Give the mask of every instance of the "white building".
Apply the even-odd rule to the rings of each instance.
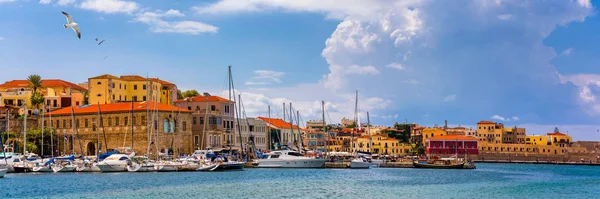
[[[267,124],[265,121],[254,118],[249,118],[245,119],[239,119],[240,124],[239,127],[241,133],[243,145],[248,152],[248,147],[253,145],[250,139],[251,134],[254,138],[254,143],[257,149],[259,149],[263,151],[268,149],[268,138],[267,134],[268,134]],[[235,146],[240,146],[240,139],[239,134],[235,134]],[[237,125],[238,120],[236,119],[234,122],[234,128],[238,128],[238,123]]]

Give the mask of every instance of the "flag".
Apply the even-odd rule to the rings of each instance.
[[[64,139],[66,141],[68,141],[68,138],[65,134]]]

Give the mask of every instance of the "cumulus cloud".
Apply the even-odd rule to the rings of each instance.
[[[564,55],[568,56],[569,54],[570,56],[573,50],[573,48],[567,48],[569,49],[565,49],[564,52],[563,50],[561,54]]]
[[[44,4],[49,4],[53,1],[51,0],[40,0],[39,3]]]
[[[57,3],[58,5],[63,6],[69,5],[74,3],[78,0],[58,0]],[[40,3],[42,3],[41,0]]]
[[[164,20],[164,18],[175,17],[181,17],[185,15],[178,10],[171,9],[165,12],[159,10],[153,11],[147,11],[136,14],[135,18],[133,20],[134,22],[138,22],[150,25],[150,31],[158,33],[177,33],[193,35],[197,35],[203,33],[216,33],[218,30],[218,28],[214,26],[200,22],[194,21],[170,21]]]
[[[491,118],[491,119],[503,121],[507,121],[507,119],[501,116],[497,115],[493,115]]]
[[[385,66],[387,66],[387,67],[396,69],[401,70],[405,70],[405,68],[402,64],[398,63],[391,63]]]
[[[266,70],[255,70],[254,72],[255,76],[251,78],[251,80],[244,83],[247,85],[265,85],[275,83],[281,83],[281,79],[286,73],[282,72]]]
[[[17,0],[0,0],[0,3],[7,3],[14,2]]]
[[[299,1],[259,0],[249,1],[222,0],[192,8],[199,14],[220,14],[270,12],[274,11],[323,13],[326,18],[340,21],[335,30],[325,42],[325,47],[321,54],[328,64],[328,73],[323,75],[319,82],[300,85],[288,89],[300,93],[316,92],[331,94],[320,97],[326,99],[336,99],[336,104],[344,104],[343,99],[331,95],[348,96],[357,87],[364,95],[394,101],[387,109],[394,108],[394,104],[409,104],[413,115],[424,115],[416,111],[425,108],[443,109],[438,100],[455,101],[457,95],[461,96],[460,102],[456,102],[456,106],[470,106],[463,115],[491,115],[499,106],[508,111],[531,114],[531,118],[543,118],[543,122],[565,121],[560,115],[576,115],[572,107],[564,105],[571,103],[569,96],[576,97],[581,86],[564,86],[559,83],[564,81],[555,67],[551,64],[557,53],[553,48],[545,45],[544,41],[556,27],[583,21],[595,11],[589,1],[554,1],[548,2],[532,1],[525,5],[518,1],[423,1],[415,0],[390,2],[381,0],[325,1],[311,0]],[[401,63],[410,66],[411,70],[401,73],[380,73],[368,68],[371,74],[378,74],[377,78],[355,78],[348,71],[352,68],[368,66],[386,66],[390,63]],[[397,87],[405,81],[425,77],[429,80],[414,86]],[[394,97],[381,97],[390,92],[415,94]],[[316,98],[307,99],[292,94],[289,99],[300,101],[315,101]],[[268,93],[270,97],[287,96],[282,93]],[[438,115],[442,111],[428,111],[428,115]],[[491,34],[508,31],[512,34]],[[506,77],[511,77],[515,81],[506,81]],[[501,98],[497,96],[515,96],[510,98]],[[522,102],[539,102],[534,105]],[[499,19],[508,19],[498,24]],[[555,107],[552,111],[545,107]],[[583,119],[578,117],[571,120]]]
[[[502,121],[503,122],[507,122],[512,120],[513,121],[518,121],[520,118],[518,116],[514,116],[509,118],[510,117],[505,117],[498,115],[493,115],[491,118],[491,119],[496,120]]]
[[[79,6],[80,8],[88,10],[93,10],[98,12],[111,13],[131,13],[141,8],[137,3],[132,1],[118,0],[84,0]],[[64,1],[64,2],[68,2],[72,3],[76,0],[59,0],[59,4]]]

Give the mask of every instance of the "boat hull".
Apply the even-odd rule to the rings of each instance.
[[[354,162],[350,162],[350,168],[353,169],[366,169],[370,168],[371,164],[372,163],[366,162],[356,162],[352,161]]]
[[[54,172],[72,172],[76,171],[77,166],[56,166],[52,168]]]
[[[322,168],[325,163],[328,160],[324,159],[300,160],[279,160],[261,159],[263,160],[259,160],[259,165],[258,163],[257,168]]]
[[[117,165],[103,164],[98,164],[97,166],[101,171],[102,172],[126,172],[127,170],[127,165],[121,164]]]
[[[52,172],[54,171],[50,168],[45,166],[37,166],[39,167],[35,167],[31,170],[34,172]]]
[[[13,166],[14,172],[15,173],[24,173],[31,172],[31,168],[24,166]]]
[[[94,165],[95,166],[89,167],[84,167],[86,166],[79,167],[78,166],[76,170],[79,172],[101,172],[100,168]]]
[[[245,162],[237,162],[235,163],[223,163],[217,164],[217,166],[209,170],[212,171],[218,171],[235,170],[243,170]]]
[[[443,165],[431,164],[413,163],[414,167],[416,168],[420,168],[437,169],[464,169],[464,163],[459,164]]]
[[[206,165],[202,166],[195,170],[198,171],[208,171],[218,166],[217,164],[213,164],[211,165]]]
[[[0,178],[4,178],[4,177],[6,174],[8,170],[6,169],[0,169]]]

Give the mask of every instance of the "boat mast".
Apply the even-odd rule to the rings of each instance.
[[[291,145],[297,145],[294,147],[298,147],[297,136],[294,132],[293,123],[293,116],[292,105],[291,101],[289,106],[290,110],[289,112],[290,124],[290,128],[291,134],[293,137],[293,144]],[[302,153],[301,152],[300,148],[297,148],[299,153]]]
[[[242,116],[246,119],[246,123],[248,127],[249,137],[249,141],[250,141],[252,146],[251,146],[253,151],[252,154],[254,154],[256,157],[256,145],[254,139],[255,139],[253,135],[251,130],[249,128],[250,124],[247,117],[245,110],[245,108],[243,105],[242,98],[240,94],[238,97],[239,98],[239,102],[238,106],[240,110],[240,114],[238,115],[244,115]],[[243,108],[243,112],[242,110]]]
[[[82,154],[79,155],[83,155],[82,144],[81,143],[81,139],[78,132],[78,123],[79,125],[78,121],[74,126],[75,128],[75,132],[77,136],[79,145],[80,151]],[[74,112],[74,108],[75,107],[71,106],[72,110],[72,115],[74,123],[76,121],[75,119]],[[74,137],[73,139],[73,147],[74,145]],[[75,154],[74,151],[74,146],[73,149],[73,154]]]
[[[304,149],[303,142],[303,137],[300,127],[300,120],[299,111],[296,111],[296,117],[298,134],[300,142],[301,149]]]
[[[178,108],[177,119],[176,118],[176,123],[175,127],[178,139],[177,153],[177,157],[181,156],[180,155],[181,138],[181,132],[178,130],[182,128],[181,125],[182,124],[180,120],[180,108]]]
[[[369,153],[372,153],[373,144],[372,139],[372,135],[370,129],[370,120],[369,113],[367,110],[367,130],[369,135],[369,139],[370,143],[369,144]]]
[[[100,115],[100,112],[98,111],[97,114],[97,142],[96,147],[97,145],[96,152],[96,161],[99,161],[100,149],[100,127],[103,126],[102,123]],[[98,110],[99,110],[99,104],[98,105]]]
[[[155,145],[157,153],[156,152],[157,157],[157,161],[159,159],[160,151],[159,139],[158,120],[158,111],[159,91],[160,90],[156,89],[157,94],[156,95],[154,107],[155,107],[153,115],[154,115],[155,122],[154,129],[156,133],[156,141]]]
[[[134,125],[135,121],[134,116],[134,101],[132,96],[131,109],[131,114],[130,112],[131,117],[131,146],[133,153],[135,153],[134,144]]]
[[[354,121],[355,125],[352,131],[351,140],[351,153],[354,153],[354,145],[353,147],[354,141],[354,133],[357,128],[357,126],[360,126],[360,124],[357,124],[358,120],[357,119],[358,115],[357,111],[358,107],[358,91],[356,90],[355,108],[354,115]]]
[[[149,109],[148,105],[149,106],[150,97],[150,93],[151,87],[149,81],[148,73],[147,72],[146,79],[146,100],[143,101],[145,101],[146,117],[146,124],[145,124],[147,128],[147,146],[146,155],[149,155],[150,153],[151,133],[150,116]]]
[[[100,103],[98,101],[97,105],[98,109],[98,113],[100,120],[100,126],[102,126],[102,131],[104,142],[105,147],[105,151],[108,152],[109,148],[108,148],[106,135],[105,130],[103,123],[102,112],[100,107]],[[109,117],[108,119],[110,120],[111,118]],[[98,146],[99,148],[101,147],[99,146]]]
[[[233,105],[234,111],[234,120],[236,120],[237,125],[237,129],[240,141],[240,154],[243,159],[244,155],[244,154],[241,130],[240,125],[240,121],[239,121],[241,109],[240,104],[236,103],[236,99],[235,94],[233,95],[234,101]],[[230,98],[231,96],[231,91],[235,92],[235,89],[232,74],[231,70],[231,66],[229,66],[228,74],[229,72],[230,90]],[[237,110],[236,109],[236,104],[239,109],[239,111]],[[233,138],[233,136],[230,131],[231,138]],[[235,127],[234,130],[236,129]],[[231,145],[230,148],[231,150]]]
[[[209,121],[208,114],[208,108],[209,104],[208,101],[208,96],[205,96],[206,101],[205,106],[205,115],[203,121],[203,129],[202,134],[203,132],[202,138],[201,145],[205,145],[205,144],[204,140],[207,134],[206,133],[206,126]],[[209,148],[207,147],[209,146],[205,146],[204,148],[201,147],[201,149],[205,149]],[[210,141],[212,141],[211,139]],[[210,142],[209,144],[211,144]]]
[[[54,157],[54,147],[53,143],[54,145],[53,134],[54,134],[52,130],[53,125],[52,114],[53,113],[49,112],[50,121],[49,125],[50,123],[50,131],[49,129],[51,136],[51,157]]]
[[[324,139],[325,137],[325,156],[327,159],[328,151],[328,140],[329,134],[327,128],[326,130],[325,115],[325,104],[323,100],[322,102],[322,121],[323,131],[325,134]]]
[[[23,111],[24,117],[24,121],[23,119],[24,123],[23,121],[24,124],[23,129],[24,134],[23,149],[23,155],[26,155],[26,134],[27,134],[26,130],[27,120],[26,122],[27,116],[27,106],[25,102],[24,104],[23,104],[25,108],[24,109],[24,113]]]
[[[283,116],[282,116],[284,124],[285,124],[286,111],[285,104],[284,102],[283,104]],[[282,128],[282,134],[281,136],[282,138],[285,137],[283,132],[284,128]],[[281,142],[284,140],[282,139],[280,142]],[[284,144],[286,144],[287,147],[287,142]],[[285,140],[287,141],[287,139]]]
[[[271,135],[270,128],[268,128],[268,136],[269,140],[268,143],[269,141],[268,146],[269,144],[268,148],[269,150],[273,150],[271,148],[272,140]],[[271,121],[270,115],[271,111],[270,108],[270,104],[268,107],[268,120]]]
[[[44,120],[45,118],[44,113],[45,107],[45,103],[46,102],[42,103],[42,112],[41,110],[42,118],[42,129],[41,136],[42,134],[41,143],[41,154],[40,154],[43,161],[44,149],[44,134],[45,120]]]
[[[10,108],[7,109],[6,125],[7,127],[6,126],[7,144],[8,144],[9,137],[10,133],[10,124],[9,126],[10,122],[9,123],[10,119]],[[3,154],[4,158],[3,158],[5,161],[5,165],[8,165],[6,155],[6,147],[3,147]]]

